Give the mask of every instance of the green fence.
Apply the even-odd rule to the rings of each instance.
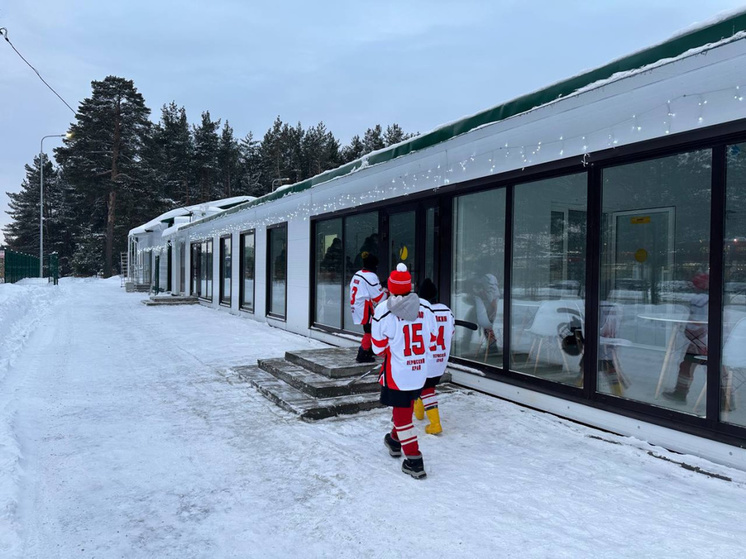
[[[13,251],[4,247],[0,247],[0,281],[7,283],[14,283],[24,278],[39,277],[39,258],[35,256],[30,255]]]

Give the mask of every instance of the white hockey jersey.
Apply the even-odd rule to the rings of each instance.
[[[438,331],[435,315],[427,301],[418,298],[415,293],[404,296],[395,296],[376,308],[372,324],[372,346],[375,353],[384,355],[384,360],[379,381],[381,385],[396,390],[416,390],[422,388],[427,377],[430,357],[429,348]]]
[[[350,304],[351,312],[354,324],[367,324],[368,318],[373,316],[374,305],[386,299],[386,294],[383,289],[377,276],[373,271],[361,270],[354,274],[350,284]]]
[[[436,320],[437,332],[429,347],[430,359],[428,365],[427,378],[439,377],[444,373],[447,366],[450,353],[451,343],[455,329],[455,320],[451,310],[444,304],[440,303],[430,304]]]

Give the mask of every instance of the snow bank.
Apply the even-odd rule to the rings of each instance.
[[[37,559],[77,557],[187,559],[322,557],[502,557],[541,558],[738,557],[746,542],[743,507],[746,496],[746,473],[601,432],[495,398],[465,390],[441,394],[442,437],[424,436],[422,422],[416,422],[429,479],[418,482],[404,475],[382,445],[383,434],[390,428],[390,412],[384,409],[308,424],[281,410],[239,379],[230,367],[281,355],[285,350],[321,347],[321,343],[199,305],[150,307],[139,304],[145,294],[125,294],[116,280],[63,282],[59,291],[42,286],[12,288],[18,312],[15,321],[28,337],[10,344],[14,356],[1,389],[4,399],[4,456],[0,494],[4,515],[0,524],[0,558]],[[0,288],[5,305],[12,297]]]
[[[0,284],[0,555],[5,557],[12,553],[18,544],[18,527],[16,523],[16,513],[18,486],[21,473],[21,449],[13,428],[16,412],[16,403],[14,399],[14,379],[10,378],[14,362],[23,349],[30,335],[49,311],[52,304],[58,299],[60,292],[59,286],[53,286],[45,280],[30,279],[14,284]]]

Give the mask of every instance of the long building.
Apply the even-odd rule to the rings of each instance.
[[[455,383],[578,421],[746,469],[746,119],[746,10],[686,31],[665,42],[372,154],[332,171],[187,223],[166,219],[156,231],[143,227],[130,232],[131,258],[143,267],[158,257],[159,281],[163,290],[198,296],[204,305],[337,345],[353,345],[362,332],[350,320],[348,286],[365,250],[378,255],[382,279],[401,260],[411,268],[415,285],[429,276],[457,318],[479,324],[478,331],[458,330],[453,343],[451,363]]]

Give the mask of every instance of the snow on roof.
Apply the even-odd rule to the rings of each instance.
[[[434,146],[471,131],[529,112],[579,93],[588,91],[644,71],[656,65],[676,60],[732,40],[742,39],[746,30],[746,7],[723,12],[706,21],[690,26],[676,33],[667,40],[614,60],[600,67],[552,84],[541,89],[518,97],[505,103],[439,126],[428,132],[394,145],[369,153],[356,160],[297,183],[280,188],[253,201],[240,204],[223,214],[228,214],[261,204],[267,203],[370,167]],[[204,221],[208,221],[217,217],[207,216]]]
[[[188,216],[191,218],[190,222],[194,222],[224,211],[239,204],[256,200],[256,197],[248,196],[236,196],[233,197],[210,201],[200,204],[192,205],[174,209],[164,213],[144,224],[130,230],[129,235],[136,235],[154,231],[161,228],[164,223],[177,218]],[[170,226],[165,230],[170,230],[174,227],[178,228],[189,224],[189,222],[179,224],[179,226]]]

